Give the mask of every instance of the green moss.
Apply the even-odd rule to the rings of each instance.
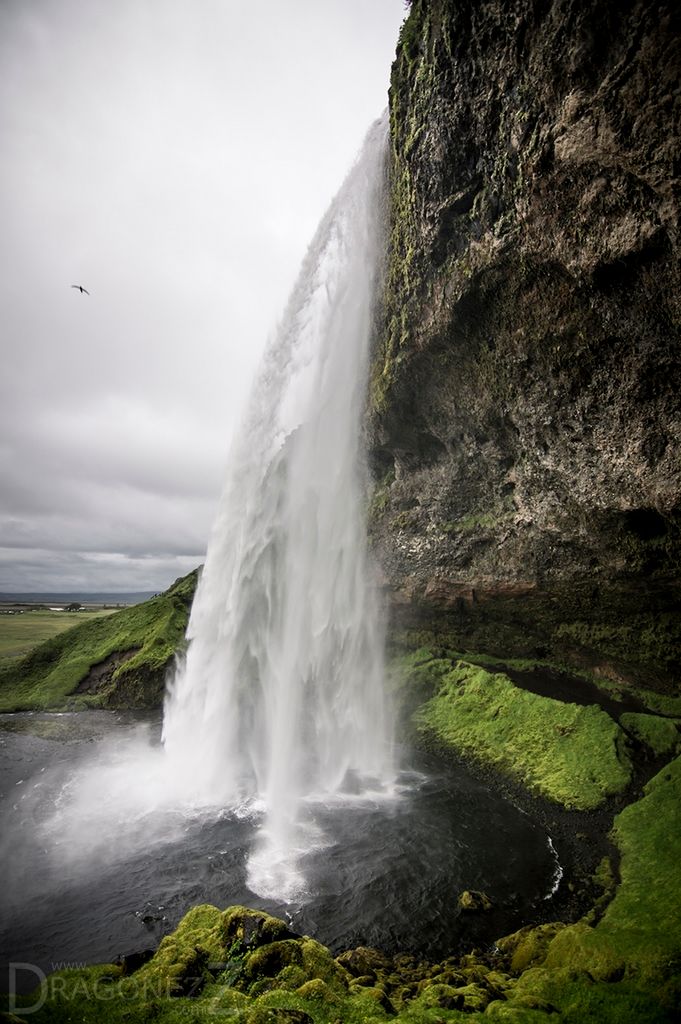
[[[620,873],[621,882],[597,929],[600,936],[609,940],[628,962],[649,970],[667,965],[676,957],[677,966],[681,957],[681,918],[677,910],[681,902],[681,756],[664,768],[645,786],[643,799],[625,808],[615,819],[613,836],[621,852]]]
[[[121,967],[109,966],[59,972],[48,979],[46,1004],[33,1015],[34,1024],[65,1024],[76,1019],[83,1024],[112,1024],[152,1020],[167,1024],[227,1019],[242,1024],[336,1024],[358,1024],[394,1020],[399,1024],[434,1024],[449,1021],[539,1021],[557,1019],[579,1024],[622,1021],[631,1024],[660,1024],[673,1018],[665,1010],[679,994],[663,971],[673,969],[673,950],[678,948],[678,924],[665,936],[646,926],[632,941],[627,928],[621,935],[621,921],[592,928],[583,922],[568,927],[558,923],[525,929],[498,942],[499,952],[509,959],[516,979],[471,955],[430,965],[402,956],[393,960],[374,950],[356,949],[339,958],[357,973],[373,963],[376,971],[354,980],[326,948],[308,937],[292,937],[283,921],[240,906],[222,912],[206,904],[188,913],[173,934],[165,937],[151,961],[126,978]],[[617,819],[617,839],[623,854],[622,883],[616,899],[631,899],[645,872],[651,920],[665,898],[671,908],[661,919],[662,930],[668,929],[678,893],[678,881],[665,874],[651,877],[645,849],[636,845],[655,820],[666,819],[674,831],[679,824],[668,813],[672,804],[678,805],[677,784],[681,775],[676,762],[647,787],[646,796],[635,807],[640,819],[623,812]],[[681,839],[677,829],[667,860],[678,858]],[[631,840],[637,847],[637,857],[631,858]],[[244,969],[229,973],[235,961]],[[634,977],[643,962],[646,972]]]
[[[646,690],[638,689],[633,691],[635,696],[637,696],[649,709],[662,715],[673,717],[681,717],[681,696],[672,696],[659,694]]]
[[[430,734],[464,754],[496,767],[519,779],[529,787],[569,808],[585,810],[599,806],[606,797],[623,791],[631,779],[631,764],[625,748],[623,731],[599,708],[566,704],[518,689],[502,674],[493,675],[481,668],[459,661],[444,678],[439,693],[416,712],[416,724],[422,734]]]
[[[615,983],[598,983],[590,974],[569,969],[553,970],[545,968],[531,968],[520,977],[508,1003],[496,1003],[489,1005],[488,1019],[518,1023],[557,1020],[569,1024],[671,1024],[672,1015],[665,1012],[655,994],[627,981]]]
[[[410,63],[418,56],[420,48],[423,28],[422,22],[415,9],[408,15],[401,27],[398,39],[398,50],[402,52]]]
[[[389,506],[390,500],[390,488],[395,478],[394,469],[390,468],[384,475],[381,480],[376,483],[367,508],[367,519],[369,531],[377,521],[379,521]]]
[[[516,1020],[511,1010],[528,1011],[552,1005],[566,1021],[620,1022],[657,1024],[672,1020],[681,995],[678,969],[681,958],[681,922],[677,911],[681,896],[681,758],[677,758],[646,785],[642,799],[624,809],[616,818],[612,836],[621,852],[620,883],[597,925],[591,926],[586,919],[569,926],[558,924],[528,928],[498,941],[499,950],[510,959],[511,969],[519,975],[513,988],[505,992],[508,1002],[491,1005],[487,1014],[500,1020]],[[596,875],[611,894],[616,884],[609,862],[602,862]]]
[[[402,510],[392,517],[390,521],[390,526],[393,532],[406,531],[414,531],[418,525],[418,521],[416,516],[411,510]]]
[[[166,992],[171,996],[196,993],[209,979],[208,964],[224,961],[223,916],[218,909],[210,905],[201,905],[192,909],[182,920],[175,931],[162,940],[154,957],[135,974],[134,987],[146,987],[157,992]]]
[[[656,755],[662,755],[674,751],[679,741],[679,733],[675,724],[668,719],[652,715],[633,713],[623,713],[620,719],[621,726],[648,746]]]
[[[585,923],[592,924],[596,923],[602,915],[604,909],[613,898],[617,885],[617,879],[610,858],[606,855],[600,861],[592,877],[592,881],[597,890],[602,890],[595,900],[593,906],[583,919]]]
[[[576,644],[586,649],[599,651],[604,655],[626,661],[638,661],[667,670],[676,663],[681,642],[681,621],[676,613],[666,612],[654,614],[630,614],[617,621],[615,617],[609,622],[585,621],[578,620],[561,624],[557,627],[555,635],[557,640]]]
[[[175,653],[182,647],[190,606],[198,576],[198,570],[176,582],[168,591],[147,601],[107,616],[85,622],[43,643],[26,656],[0,671],[0,711],[33,710],[121,703],[133,706],[145,706],[158,703],[162,695],[164,674]],[[98,693],[72,696],[91,669],[113,655],[136,652],[116,669],[110,682]]]
[[[441,684],[443,678],[451,669],[451,661],[446,658],[435,658],[431,650],[424,647],[392,658],[388,666],[387,677],[394,704],[402,719],[403,727],[409,728],[408,718],[417,706],[435,695]]]
[[[531,967],[544,962],[549,945],[555,937],[565,926],[560,922],[553,922],[534,927],[527,926],[510,935],[498,940],[497,946],[502,953],[509,958],[511,971],[517,974],[521,973]]]
[[[463,517],[460,519],[442,524],[442,529],[444,533],[465,532],[471,532],[477,529],[491,529],[498,525],[499,521],[499,517],[491,513],[485,513],[481,512]]]

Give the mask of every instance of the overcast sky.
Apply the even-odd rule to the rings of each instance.
[[[386,106],[389,72],[405,7],[401,0],[39,0],[0,0],[1,261],[0,488],[0,590],[159,590],[202,561],[220,490],[229,446],[261,349],[275,325],[317,223],[344,176],[370,123]],[[75,282],[90,290],[89,297],[69,287]]]

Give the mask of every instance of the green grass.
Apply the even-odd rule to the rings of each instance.
[[[661,1024],[679,1018],[674,1015],[681,1001],[681,757],[669,764],[644,787],[644,798],[626,807],[615,819],[613,837],[621,853],[620,882],[599,923],[592,928],[586,919],[568,926],[557,924],[524,929],[498,943],[511,959],[511,968],[518,976],[516,984],[507,992],[507,1003],[493,1006],[498,1011],[498,1020],[523,1021],[544,1020],[539,1007],[553,1007],[546,1019],[570,1022],[570,1024]],[[497,1012],[487,1011],[494,1020]]]
[[[512,1008],[542,1004],[551,1006],[561,1014],[557,1019],[580,1024],[584,1022],[623,1024],[657,1024],[674,1020],[681,998],[681,918],[678,912],[681,894],[681,760],[677,758],[645,786],[643,798],[625,808],[616,818],[612,835],[621,853],[620,882],[599,923],[593,927],[584,920],[570,926],[555,925],[523,930],[501,942],[519,968],[519,977],[509,996],[507,1020],[515,1020]]]
[[[680,739],[678,730],[675,724],[668,719],[659,716],[637,713],[626,713],[621,716],[620,721],[622,727],[648,746],[655,754],[660,755],[672,752],[678,744]]]
[[[650,710],[659,714],[671,717],[681,717],[681,696],[673,696],[660,694],[644,690],[635,690],[634,693],[642,702]]]
[[[630,782],[631,766],[622,729],[604,712],[595,706],[583,707],[542,697],[518,688],[503,674],[492,674],[480,667],[458,661],[443,677],[438,693],[416,712],[416,726],[423,735],[432,735],[458,752],[506,772],[537,792],[571,809],[587,810],[599,806],[606,797],[622,792]]]
[[[0,614],[0,664],[6,660],[24,656],[37,645],[76,625],[111,614],[110,610],[86,611],[73,613],[32,610],[13,614]]]
[[[673,673],[681,640],[681,621],[676,613],[664,612],[658,614],[644,613],[624,617],[622,621],[605,623],[578,621],[560,624],[555,633],[556,638],[590,650],[598,651],[601,655],[623,660],[625,663],[633,661],[646,665],[656,665]]]
[[[37,646],[24,657],[0,668],[0,711],[39,710],[108,704],[135,706],[148,706],[159,701],[162,691],[164,673],[174,654],[182,645],[197,576],[195,572],[175,582],[168,591],[145,602],[108,615],[83,622]],[[114,653],[137,652],[116,671],[111,684],[98,694],[71,696],[93,667]]]
[[[633,697],[640,701],[642,705],[654,714],[671,718],[681,718],[681,697],[667,694],[661,694],[649,689],[645,689],[638,687],[631,687],[623,683],[605,679],[597,675],[589,675],[593,682],[601,691],[617,700],[622,700],[628,695]]]
[[[614,899],[607,909],[596,930],[602,938],[607,938],[629,963],[636,963],[649,970],[655,966],[663,966],[675,959],[677,970],[681,965],[681,834],[681,756],[664,768],[645,786],[643,799],[625,808],[615,819],[613,836],[621,852],[620,874],[621,882]]]

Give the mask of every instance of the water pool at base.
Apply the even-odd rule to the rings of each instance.
[[[93,711],[68,715],[0,715],[0,875],[0,957],[4,969],[9,962],[33,963],[44,971],[81,963],[109,962],[120,955],[155,947],[191,906],[207,902],[223,908],[236,903],[263,909],[288,921],[293,930],[308,934],[337,951],[360,944],[440,958],[452,950],[486,943],[527,921],[553,890],[559,869],[548,836],[529,816],[464,772],[415,755],[399,777],[396,797],[386,799],[343,798],[308,802],[304,809],[305,834],[311,838],[296,862],[306,890],[293,902],[261,898],[248,888],[247,861],[257,839],[262,816],[256,808],[220,813],[206,809],[192,813],[156,800],[145,767],[153,762],[133,756],[143,744],[147,757],[160,758],[157,719]],[[456,897],[464,888],[485,891],[495,908],[484,915],[460,913]]]

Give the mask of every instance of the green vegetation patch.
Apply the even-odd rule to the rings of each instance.
[[[41,644],[24,657],[0,669],[0,711],[36,710],[109,704],[147,706],[158,703],[162,694],[164,673],[175,653],[182,646],[190,607],[197,580],[198,570],[175,582],[169,590],[150,600],[104,617],[95,618],[78,625]],[[115,655],[132,655],[112,669],[111,675],[91,692],[72,696],[93,668]]]
[[[673,717],[681,717],[681,696],[674,696],[655,693],[647,690],[639,690],[633,690],[635,696],[637,696],[650,710],[662,715]]]
[[[614,899],[609,905],[596,930],[601,938],[607,938],[630,964],[636,963],[647,970],[675,963],[677,970],[681,967],[681,916],[678,909],[681,904],[681,756],[664,768],[645,786],[643,799],[625,808],[615,819],[613,836],[621,852],[620,875],[621,881]]]
[[[598,931],[583,924],[567,927],[558,923],[525,930],[498,942],[504,958],[513,957],[513,965],[490,964],[474,954],[430,964],[402,954],[392,958],[363,946],[334,958],[328,949],[309,937],[292,934],[284,922],[245,907],[217,908],[206,905],[190,910],[173,934],[166,937],[149,963],[129,973],[125,963],[58,972],[50,976],[40,991],[9,1006],[19,1015],[28,1011],[36,1024],[65,1024],[76,1019],[84,1024],[107,1024],[151,1020],[169,1024],[227,1019],[238,1024],[326,1024],[394,1021],[398,1024],[418,1024],[486,1020],[521,1022],[559,1020],[577,1024],[662,1024],[673,1019],[673,993],[663,975],[645,979],[633,976]],[[590,957],[587,968],[579,957],[588,945]],[[557,945],[566,935],[572,941]]]
[[[595,706],[583,707],[550,699],[519,689],[503,674],[492,674],[480,667],[460,661],[443,678],[438,693],[415,713],[416,726],[422,734],[430,734],[458,751],[498,768],[521,781],[530,788],[570,809],[588,810],[599,806],[606,797],[623,792],[631,778],[631,762],[626,749],[624,733],[606,713]]]
[[[648,746],[657,755],[667,754],[675,749],[679,741],[679,734],[675,723],[666,718],[640,713],[623,713],[620,719],[622,727]]]
[[[444,522],[441,527],[444,533],[469,532],[479,529],[492,529],[497,526],[500,521],[499,516],[489,512],[480,512],[463,517],[455,521]]]
[[[632,662],[655,666],[673,673],[681,640],[681,620],[676,613],[660,612],[655,614],[645,613],[624,616],[620,621],[601,622],[593,621],[574,621],[562,624],[556,629],[555,638],[561,641],[567,641],[589,650],[597,651],[602,655],[621,660],[625,663]]]
[[[677,758],[646,785],[642,799],[624,809],[616,818],[612,835],[621,853],[620,882],[599,923],[593,928],[584,920],[568,926],[558,923],[525,928],[497,943],[508,960],[511,972],[519,975],[506,994],[506,1002],[491,1005],[488,1014],[501,1020],[535,1020],[522,1014],[541,1010],[561,1014],[557,1019],[573,1022],[611,1022],[615,1024],[655,1024],[676,1019],[681,999],[681,919],[678,913],[681,889],[681,758]]]
[[[386,1011],[368,991],[349,992],[350,974],[335,960],[328,949],[309,937],[293,935],[283,922],[265,913],[238,906],[222,911],[206,904],[195,908],[184,917],[174,933],[164,938],[151,961],[128,975],[124,964],[59,972],[50,976],[44,989],[45,1002],[31,1017],[36,1023],[78,1020],[87,1023],[152,1020],[169,1022],[227,1019],[244,1024],[271,1024],[281,1021],[290,1024],[329,1023],[338,1020],[354,1022],[386,1020]],[[29,1008],[36,997],[28,997],[20,1002]]]
[[[111,614],[109,610],[70,612],[56,612],[36,609],[20,612],[0,614],[0,660],[22,657],[39,644],[76,625]]]
[[[429,647],[420,647],[407,653],[393,657],[388,667],[387,677],[394,702],[399,712],[407,716],[420,704],[433,697],[438,690],[446,674],[451,671],[452,663],[448,657],[437,657]]]

